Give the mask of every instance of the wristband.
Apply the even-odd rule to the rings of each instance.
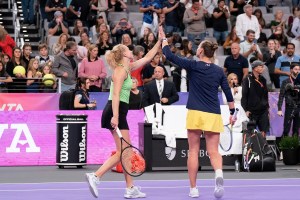
[[[233,115],[235,111],[235,108],[229,109],[230,111],[230,115]]]
[[[87,103],[86,105],[85,103],[86,107],[87,109],[88,107]]]

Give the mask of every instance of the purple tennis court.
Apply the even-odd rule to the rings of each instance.
[[[227,179],[225,183],[225,194],[222,200],[251,200],[255,199],[260,200],[284,200],[282,199],[297,200],[300,198],[300,179],[246,179],[243,180],[239,179],[232,180]],[[90,195],[86,182],[67,182],[63,183],[25,183],[21,184],[17,183],[11,184],[0,184],[0,199],[11,200],[48,200],[52,199],[59,200],[64,200],[68,199],[75,200],[81,200],[96,199]],[[135,183],[143,188],[141,190],[147,194],[147,199],[156,200],[177,199],[175,200],[194,199],[189,197],[188,196],[189,184],[188,180],[160,180],[156,181],[150,180],[140,180]],[[124,182],[118,181],[104,181],[98,186],[99,190],[99,199],[107,199],[112,200],[123,199],[124,189]],[[208,200],[213,199],[214,182],[211,178],[204,180],[198,180],[198,185],[200,193],[199,199]]]

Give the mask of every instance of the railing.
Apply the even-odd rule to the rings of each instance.
[[[53,85],[49,84],[47,86],[47,82],[43,81],[43,78],[12,78],[14,82],[8,83],[1,83],[0,86],[0,93],[7,93],[5,92],[14,93],[61,93],[61,80],[60,78],[56,78],[55,82]],[[27,85],[27,83],[28,79],[29,80],[34,80],[33,84]],[[3,78],[1,77],[0,77],[1,80]],[[53,87],[54,84],[55,84],[55,87]]]
[[[18,47],[19,46],[19,42],[18,39],[20,31],[20,22],[17,16],[18,12],[17,3],[13,3],[13,26],[15,27],[14,32],[14,39],[17,43]]]

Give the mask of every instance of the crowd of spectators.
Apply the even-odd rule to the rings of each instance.
[[[280,88],[279,77],[287,77],[288,73],[283,73],[282,67],[277,59],[281,56],[289,61],[291,55],[296,58],[295,54],[300,51],[300,30],[299,25],[300,9],[295,4],[289,16],[285,16],[283,10],[277,9],[273,20],[267,21],[264,16],[270,13],[265,13],[263,8],[271,12],[270,7],[266,7],[264,1],[226,0],[187,0],[183,1],[167,0],[163,1],[157,0],[144,0],[140,3],[139,12],[143,13],[143,19],[139,26],[135,21],[130,21],[128,17],[128,6],[124,0],[92,0],[88,1],[78,0],[67,1],[63,0],[47,0],[44,9],[40,11],[47,21],[48,27],[46,31],[47,39],[39,45],[37,55],[33,56],[30,44],[26,44],[21,48],[17,47],[14,41],[5,30],[5,26],[0,26],[0,43],[2,71],[5,70],[5,83],[0,78],[0,83],[13,90],[17,81],[19,89],[12,92],[35,92],[48,87],[56,89],[58,84],[40,87],[42,82],[44,67],[48,68],[53,76],[61,79],[60,87],[62,92],[66,90],[74,88],[78,77],[90,78],[90,90],[99,92],[108,90],[102,86],[109,75],[108,68],[104,59],[105,52],[112,49],[115,44],[124,44],[132,51],[137,60],[147,53],[154,45],[157,39],[157,28],[159,24],[163,25],[172,51],[177,54],[188,59],[195,59],[195,54],[198,44],[205,39],[209,39],[217,41],[221,50],[221,54],[216,55],[215,63],[223,67],[226,74],[236,73],[239,86],[251,70],[250,59],[264,61],[267,73],[262,73],[266,79],[271,81],[268,88]],[[132,75],[136,80],[137,88],[142,91],[145,84],[154,80],[154,69],[159,66],[164,70],[164,78],[173,81],[177,91],[185,92],[189,90],[189,78],[184,70],[179,70],[177,66],[165,59],[160,50],[151,62],[137,71],[133,71]],[[34,23],[30,12],[24,15],[24,24],[30,24]],[[126,13],[116,21],[111,20],[110,13]],[[25,74],[15,73],[14,68],[22,65],[25,69]],[[292,43],[295,49],[293,54],[286,53]],[[32,10],[30,6],[22,4],[24,12]],[[220,62],[219,55],[226,56],[225,62]],[[269,34],[263,33],[266,28],[270,30]],[[208,29],[212,29],[212,34],[208,34]],[[50,42],[52,38],[57,38],[54,42]],[[12,76],[13,83],[6,83],[10,81]],[[293,60],[290,62],[299,62],[299,60]]]

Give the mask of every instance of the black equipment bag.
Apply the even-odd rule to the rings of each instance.
[[[69,90],[62,92],[59,99],[59,110],[74,110],[74,102],[75,94],[75,90]]]
[[[251,130],[247,129],[249,130],[244,130],[243,135],[243,152],[242,167],[244,171],[254,172],[271,171],[276,171],[275,159],[272,151],[268,145],[266,140],[262,135],[261,133],[254,129]]]

